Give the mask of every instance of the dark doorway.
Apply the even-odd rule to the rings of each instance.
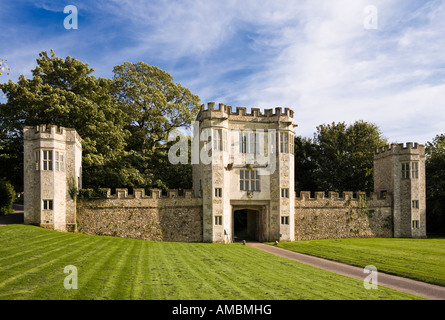
[[[235,211],[233,219],[234,223],[234,241],[239,242],[244,240],[249,241],[258,241],[259,235],[259,230],[258,226],[259,216],[258,211],[250,210],[244,209],[246,210],[239,210]]]

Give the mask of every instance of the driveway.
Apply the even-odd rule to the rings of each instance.
[[[346,276],[358,279],[363,281],[369,275],[364,273],[365,266],[361,268],[306,255],[287,250],[273,246],[260,243],[247,243],[249,246],[292,260]],[[378,272],[378,285],[409,293],[432,300],[445,300],[445,287],[430,284],[422,282],[404,278]]]
[[[0,226],[3,226],[13,224],[23,224],[24,222],[24,206],[22,205],[14,204],[13,207],[15,211],[15,213],[9,215],[5,215],[5,216],[0,215]]]

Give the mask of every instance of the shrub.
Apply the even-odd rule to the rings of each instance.
[[[108,188],[98,188],[96,192],[96,197],[100,199],[106,199],[108,196]]]
[[[89,199],[93,198],[94,190],[92,189],[83,189],[79,190],[79,196],[84,199]]]
[[[15,200],[16,196],[14,189],[10,183],[2,178],[1,180],[0,178],[0,215],[4,215],[13,213],[14,211],[13,207],[12,206]]]

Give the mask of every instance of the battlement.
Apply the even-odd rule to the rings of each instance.
[[[74,128],[65,128],[60,126],[52,125],[48,125],[42,124],[38,126],[24,126],[24,136],[25,140],[47,139],[64,140],[76,140],[81,143],[82,139]]]
[[[283,121],[282,118],[294,119],[294,111],[289,108],[282,108],[278,107],[274,109],[266,109],[262,114],[261,109],[257,108],[252,108],[250,113],[247,112],[247,108],[243,107],[237,107],[235,113],[232,107],[221,103],[217,106],[213,101],[207,104],[208,105],[203,104],[197,119],[220,118],[225,119],[229,119],[232,117],[241,117],[260,118],[273,120],[269,118],[275,118],[274,121]],[[246,121],[250,121],[253,119],[246,119]]]
[[[383,202],[391,201],[392,197],[391,194],[385,193],[382,194],[375,192],[370,193],[369,195],[364,192],[358,192],[356,193],[348,191],[343,192],[341,196],[338,192],[328,192],[328,196],[326,196],[325,192],[315,192],[315,197],[311,197],[311,192],[305,191],[301,191],[299,197],[296,197],[296,201],[312,201],[325,200],[342,202],[349,201],[353,201],[358,202],[361,198],[367,202],[372,201],[385,201]]]
[[[381,158],[392,155],[401,154],[418,154],[422,155],[425,154],[425,146],[417,143],[408,142],[405,144],[393,144],[385,146],[386,147],[378,148],[375,152],[375,157],[377,158]]]
[[[167,196],[163,195],[161,189],[153,189],[149,190],[149,195],[146,195],[145,189],[141,188],[137,188],[133,189],[133,193],[130,195],[127,188],[117,188],[114,194],[111,194],[111,189],[108,189],[107,196],[108,199],[162,199],[160,198],[169,199],[173,199],[177,198],[181,199],[190,199],[194,198],[193,194],[193,190],[182,190],[182,195],[179,195],[180,191],[177,189],[171,189],[167,191]]]

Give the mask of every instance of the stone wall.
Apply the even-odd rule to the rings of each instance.
[[[392,238],[393,234],[392,207],[392,195],[386,194],[380,199],[376,193],[372,193],[368,198],[365,194],[359,194],[354,198],[352,192],[344,192],[341,198],[338,193],[331,192],[327,198],[323,192],[317,192],[312,199],[309,192],[301,192],[300,197],[296,197],[295,208],[295,240],[335,239],[340,238],[369,238],[373,237]]]
[[[202,198],[192,198],[192,191],[185,191],[184,196],[178,196],[177,190],[170,190],[167,197],[161,197],[160,190],[152,190],[151,195],[146,197],[143,189],[135,189],[133,195],[128,195],[128,189],[116,189],[116,195],[109,195],[107,199],[77,199],[77,217],[78,231],[86,234],[111,236],[156,241],[183,242],[202,242]]]

